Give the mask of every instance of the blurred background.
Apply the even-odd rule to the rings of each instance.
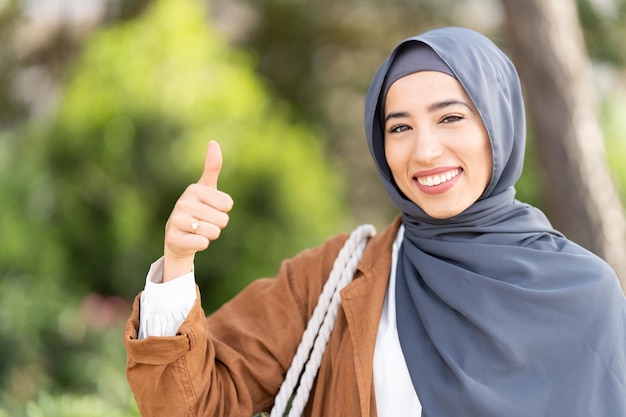
[[[126,358],[121,335],[134,297],[143,287],[149,264],[161,256],[164,224],[179,194],[201,174],[207,142],[218,139],[225,155],[219,187],[232,195],[236,203],[229,226],[208,253],[198,255],[196,270],[207,314],[256,277],[273,276],[281,259],[364,222],[382,229],[398,214],[388,201],[369,156],[362,127],[362,107],[368,82],[396,42],[438,25],[467,26],[485,33],[507,52],[519,69],[527,102],[529,138],[526,167],[518,188],[518,198],[543,208],[558,229],[610,262],[624,283],[626,276],[626,226],[623,203],[626,180],[626,0],[209,0],[0,0],[0,417],[139,416],[123,372]]]

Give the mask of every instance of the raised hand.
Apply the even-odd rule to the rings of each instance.
[[[218,178],[222,165],[222,152],[217,142],[212,141],[208,145],[203,172],[198,182],[189,186],[178,199],[166,224],[164,246],[164,267],[163,282],[173,279],[191,271],[196,252],[207,249],[211,241],[216,240],[224,227],[228,224],[229,218],[228,213],[233,205],[233,200],[229,195],[217,189]]]

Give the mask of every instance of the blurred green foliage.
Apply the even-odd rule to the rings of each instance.
[[[584,32],[586,45],[591,55],[595,58],[604,61],[616,64],[623,68],[626,64],[626,49],[623,44],[626,37],[626,0],[597,1],[589,0],[576,0],[581,25]]]
[[[251,69],[252,64],[246,56],[227,49],[208,29],[198,4],[188,1],[182,3],[162,1],[155,4],[152,11],[139,21],[123,24],[96,36],[89,42],[74,78],[68,86],[55,124],[40,139],[40,148],[46,159],[45,173],[57,178],[46,191],[55,193],[51,216],[63,221],[62,239],[72,258],[83,259],[81,270],[75,271],[92,290],[129,296],[142,286],[141,282],[129,286],[128,277],[145,270],[148,261],[161,252],[164,221],[183,188],[201,174],[208,139],[218,139],[224,151],[224,168],[220,177],[220,188],[232,195],[236,205],[231,214],[231,225],[210,252],[213,260],[206,276],[200,271],[200,281],[210,295],[214,282],[248,280],[262,273],[273,273],[278,260],[293,250],[318,241],[330,231],[335,230],[341,217],[337,180],[328,172],[323,160],[323,152],[312,132],[291,120],[288,106],[270,97]],[[222,301],[224,293],[206,300]]]
[[[149,264],[162,253],[163,227],[178,195],[201,174],[207,142],[212,138],[221,142],[225,163],[220,178],[220,188],[231,194],[235,202],[229,226],[207,252],[197,258],[197,277],[207,312],[215,308],[254,278],[274,274],[281,259],[349,227],[341,197],[342,185],[329,169],[317,134],[294,117],[288,105],[272,96],[270,88],[253,72],[254,63],[248,55],[228,49],[223,41],[207,26],[203,6],[193,0],[157,0],[142,17],[100,31],[88,41],[65,87],[58,114],[45,124],[33,123],[0,139],[0,229],[6,238],[0,241],[0,412],[14,416],[136,416],[123,374],[125,361],[121,328],[133,297],[142,287]]]
[[[620,189],[623,203],[626,207],[626,164],[624,164],[624,159],[626,155],[626,118],[623,117],[626,113],[626,92],[619,89],[615,90],[605,98],[602,108],[603,125],[605,134],[607,151],[609,163],[615,175],[615,183]]]

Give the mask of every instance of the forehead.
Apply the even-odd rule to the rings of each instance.
[[[419,71],[400,78],[393,83],[387,92],[385,102],[385,111],[388,111],[391,107],[410,105],[421,105],[428,106],[433,103],[442,100],[456,99],[461,100],[473,107],[468,95],[458,80],[447,74],[435,71]]]

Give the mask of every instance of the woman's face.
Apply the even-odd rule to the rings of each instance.
[[[398,79],[389,88],[385,102],[384,133],[386,159],[396,183],[400,190],[431,217],[441,219],[452,217],[462,212],[469,207],[481,196],[491,179],[492,167],[492,154],[487,132],[476,108],[459,82],[454,78],[441,72],[421,71]]]

